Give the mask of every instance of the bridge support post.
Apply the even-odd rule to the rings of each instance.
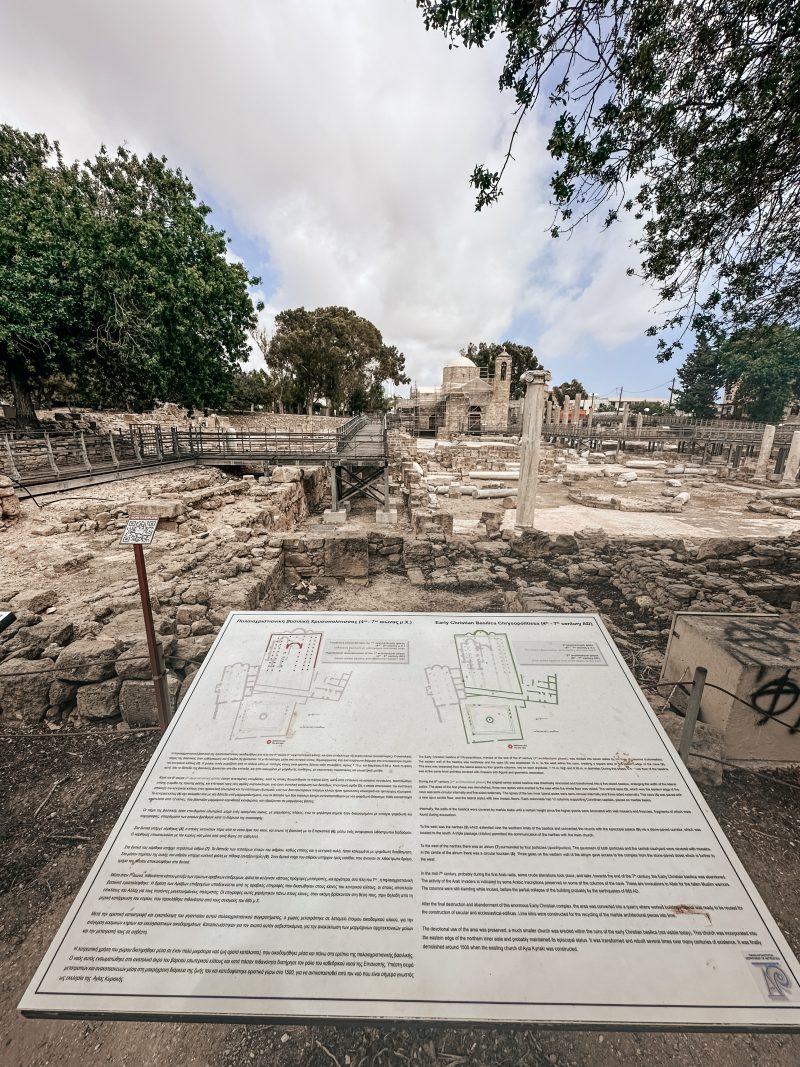
[[[383,468],[383,507],[376,508],[376,524],[383,525],[395,525],[398,521],[398,509],[391,507],[389,483],[388,465]]]
[[[347,518],[347,512],[345,508],[339,507],[338,486],[338,470],[336,464],[331,464],[330,468],[331,500],[331,509],[326,509],[323,513],[323,522],[327,524],[341,524],[345,522]]]

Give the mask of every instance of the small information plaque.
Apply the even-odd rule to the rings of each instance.
[[[598,618],[592,615],[484,615],[231,613],[27,990],[19,1008],[29,1016],[221,1020],[359,1020],[666,1028],[800,1029],[798,962]]]
[[[125,545],[148,545],[152,543],[158,523],[158,519],[129,518],[126,523],[126,526],[121,539],[120,544]]]

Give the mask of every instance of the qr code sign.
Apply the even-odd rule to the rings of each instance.
[[[137,544],[148,545],[152,543],[158,522],[158,519],[128,519],[126,525],[120,544],[129,544],[133,545]]]

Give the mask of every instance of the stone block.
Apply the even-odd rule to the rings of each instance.
[[[369,567],[368,541],[366,536],[359,537],[333,537],[326,540],[324,552],[324,575],[330,577],[338,577],[361,578],[368,577]]]
[[[398,513],[397,509],[389,509],[377,508],[375,518],[376,524],[381,525],[396,525],[398,522]]]
[[[10,658],[0,664],[0,714],[5,717],[32,722],[39,721],[44,715],[49,704],[49,690],[54,678],[51,661],[47,661]]]
[[[343,524],[347,521],[348,513],[344,508],[334,511],[326,508],[323,513],[323,523],[328,524]]]
[[[140,641],[125,651],[117,658],[115,668],[117,676],[123,679],[134,679],[139,680],[151,678],[148,649],[146,641]],[[174,646],[174,640],[169,643]],[[162,645],[162,654],[164,654],[164,649]]]
[[[58,593],[51,589],[34,589],[32,590],[24,590],[17,594],[12,601],[12,607],[15,612],[27,611],[36,614],[40,614],[56,604],[58,600]]]
[[[125,722],[132,727],[153,726],[158,725],[158,718],[155,695],[155,688],[152,681],[125,680],[122,684],[119,695],[119,709]],[[167,673],[167,680],[170,708],[174,710],[180,682],[174,674]]]
[[[54,681],[49,688],[49,703],[51,707],[62,707],[71,704],[75,701],[76,694],[78,687],[77,683],[66,682],[62,681]]]
[[[93,682],[102,681],[114,675],[114,668],[119,646],[117,642],[107,637],[81,639],[67,646],[61,653],[55,663],[54,676],[63,681]]]
[[[0,513],[3,519],[16,519],[21,513],[21,505],[19,500],[13,492],[11,494],[3,496],[0,500]]]
[[[141,518],[173,520],[183,517],[185,510],[185,505],[181,500],[160,498],[151,498],[144,501],[139,501],[128,504],[127,509],[128,516],[132,518]]]
[[[106,681],[80,686],[76,694],[78,714],[88,719],[100,719],[116,717],[119,713],[119,700],[118,696],[121,684],[119,678],[112,678]]]
[[[302,469],[297,467],[282,466],[273,468],[271,476],[272,482],[277,483],[282,483],[297,482],[301,481],[302,475]]]

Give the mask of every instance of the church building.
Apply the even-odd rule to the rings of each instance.
[[[429,387],[412,387],[410,398],[401,400],[396,410],[400,417],[401,424],[408,432],[449,436],[470,433],[505,433],[509,431],[509,414],[512,360],[504,348],[495,358],[493,366],[480,368],[468,357],[461,355],[455,356],[443,368],[441,385]]]

